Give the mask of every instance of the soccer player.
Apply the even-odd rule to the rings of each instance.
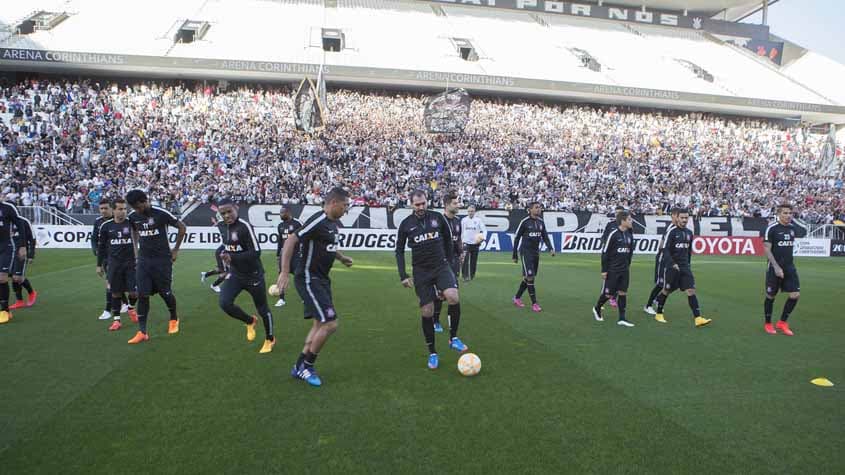
[[[31,307],[36,302],[37,294],[26,275],[26,271],[29,264],[31,264],[35,256],[35,252],[36,242],[33,229],[29,220],[21,216],[20,221],[21,226],[15,225],[13,237],[17,248],[25,247],[27,251],[26,258],[22,259],[19,257],[15,259],[12,267],[13,283],[13,287],[16,298],[16,302],[9,309],[13,310],[26,307]],[[28,297],[26,301],[23,298],[23,289],[27,289]]]
[[[644,312],[651,315],[656,315],[657,313],[655,309],[657,296],[662,291],[665,281],[666,268],[663,256],[663,249],[665,240],[668,233],[676,226],[673,217],[671,223],[667,227],[660,239],[657,253],[655,257],[654,280],[655,284],[648,297],[647,303],[644,307]]]
[[[280,209],[280,215],[281,221],[277,228],[277,248],[276,252],[278,271],[281,272],[282,267],[281,258],[284,245],[289,236],[303,225],[298,219],[292,217],[289,205],[283,204]],[[301,258],[301,249],[297,247],[292,257],[293,261],[290,264],[289,269],[294,272],[298,267],[299,261]],[[279,298],[275,304],[276,307],[281,307],[286,304],[284,291],[281,288]]]
[[[450,320],[450,348],[459,352],[464,352],[469,348],[457,337],[460,321],[461,311],[457,286],[457,279],[450,266],[454,252],[454,246],[448,221],[442,214],[427,209],[427,194],[421,190],[416,190],[411,195],[411,202],[414,212],[403,220],[398,229],[395,254],[401,283],[407,288],[414,287],[419,300],[422,330],[429,353],[428,364],[429,369],[436,369],[439,365],[439,359],[435,345],[435,335],[433,317],[435,300],[439,291],[447,301]],[[405,257],[406,243],[411,248],[413,279],[406,274]]]
[[[281,263],[282,267],[277,280],[277,285],[280,291],[286,289],[289,279],[290,265],[297,248],[302,248],[303,256],[296,270],[294,280],[296,289],[304,303],[304,319],[313,319],[313,324],[306,338],[303,349],[292,369],[291,376],[305,381],[312,386],[321,386],[322,382],[314,367],[317,357],[330,335],[336,331],[338,315],[332,300],[331,283],[329,276],[334,260],[338,260],[347,267],[353,266],[353,260],[338,251],[339,239],[337,222],[346,212],[349,205],[349,192],[336,186],[326,196],[322,211],[309,218],[296,232],[288,237],[283,248]]]
[[[261,250],[254,229],[251,224],[238,217],[238,208],[231,199],[222,199],[217,205],[223,220],[216,225],[223,241],[224,250],[221,254],[222,261],[229,268],[230,274],[223,284],[219,299],[220,308],[233,318],[245,323],[247,332],[246,339],[250,342],[256,338],[255,328],[258,318],[251,316],[233,302],[243,290],[250,294],[257,312],[261,315],[265,331],[265,341],[259,352],[263,354],[271,352],[275,343],[273,332],[273,317],[267,302],[265,291],[264,269],[260,259]]]
[[[666,300],[669,294],[677,289],[685,291],[688,297],[688,303],[692,311],[695,327],[702,327],[711,323],[711,319],[702,317],[696,293],[694,276],[691,270],[691,260],[693,233],[687,227],[689,216],[688,210],[681,208],[674,208],[671,214],[676,225],[666,232],[664,239],[663,256],[667,270],[663,290],[657,295],[657,302],[658,306],[655,320],[661,323],[666,323],[663,311]]]
[[[454,251],[452,258],[449,262],[450,267],[456,278],[460,273],[461,261],[463,257],[463,245],[461,233],[461,220],[457,215],[460,206],[457,197],[457,193],[453,191],[446,194],[444,201],[444,215],[450,227],[451,238],[454,245]],[[443,299],[440,293],[434,302],[434,312],[433,319],[435,333],[441,333],[444,331],[440,321]]]
[[[463,278],[466,283],[475,277],[480,246],[480,242],[477,240],[479,234],[486,239],[487,232],[486,228],[482,220],[475,216],[476,212],[476,207],[471,205],[467,208],[468,215],[461,220],[462,239],[466,251],[462,269]]]
[[[8,323],[12,319],[12,315],[9,310],[9,292],[8,277],[15,259],[27,259],[27,251],[26,247],[16,247],[13,235],[13,226],[23,227],[24,225],[15,206],[10,203],[4,201],[0,203],[0,324]]]
[[[611,219],[606,225],[602,235],[601,242],[605,242],[610,233],[619,227],[616,221],[617,213],[621,211],[625,211],[624,207],[620,205],[617,205],[612,213],[609,213],[607,216]],[[608,302],[610,306],[615,308],[617,307],[617,303],[615,295],[610,298]],[[602,287],[604,287],[604,279],[602,282]]]
[[[91,238],[91,247],[95,257],[97,256],[99,245],[100,228],[103,222],[112,219],[112,211],[109,203],[105,201],[101,201],[98,207],[100,215],[94,222]],[[108,287],[108,283],[106,280],[105,303],[105,307],[103,313],[97,318],[100,320],[107,320],[111,318],[111,308],[112,298],[111,293]],[[105,263],[107,266],[107,259]]]
[[[618,326],[632,327],[635,325],[626,319],[627,291],[630,279],[630,266],[634,249],[633,220],[629,212],[622,210],[617,212],[615,220],[617,226],[615,230],[611,231],[605,239],[601,256],[601,274],[604,284],[600,295],[596,304],[593,308],[593,317],[599,322],[603,321],[602,307],[612,296],[616,296],[619,315]]]
[[[149,297],[157,292],[167,305],[170,315],[168,334],[175,334],[179,332],[179,321],[177,315],[176,299],[172,292],[172,265],[177,259],[179,250],[186,233],[186,226],[168,211],[151,205],[145,192],[136,189],[127,193],[126,200],[134,211],[127,216],[133,231],[133,237],[138,244],[138,254],[136,270],[136,280],[139,302],[137,309],[140,330],[127,343],[136,344],[149,340],[147,329],[147,321],[149,314]],[[168,227],[178,227],[178,234],[172,250],[169,244],[167,234]]]
[[[132,227],[127,220],[127,205],[125,199],[118,198],[110,203],[113,218],[101,223],[98,241],[97,262],[96,272],[101,277],[106,276],[106,280],[110,289],[112,298],[111,313],[114,319],[108,331],[118,331],[122,326],[120,317],[122,308],[121,300],[125,293],[129,294],[127,311],[132,321],[138,323],[138,316],[134,307],[137,301],[135,251],[132,235]]]
[[[222,261],[222,254],[226,246],[221,244],[215,251],[216,268],[201,273],[201,282],[204,283],[208,277],[216,275],[220,276],[212,283],[210,287],[214,292],[219,293],[221,292],[220,284],[225,280],[228,274],[228,266]]]
[[[541,312],[542,309],[537,302],[535,286],[535,280],[539,269],[540,249],[540,244],[544,242],[552,257],[556,256],[555,251],[547,232],[544,222],[541,217],[543,207],[536,201],[529,204],[528,211],[529,215],[521,221],[516,231],[513,244],[513,263],[519,263],[518,252],[522,259],[522,281],[512,301],[515,306],[521,308],[525,307],[521,299],[521,297],[527,288],[532,304],[532,312]]]
[[[778,330],[789,337],[794,335],[787,321],[790,315],[796,306],[800,297],[800,282],[797,270],[793,262],[793,252],[795,241],[795,228],[792,222],[793,212],[792,204],[782,204],[777,207],[777,220],[766,229],[764,239],[765,253],[768,263],[766,275],[766,297],[764,303],[764,315],[765,319],[764,330],[769,334],[776,334]],[[780,319],[776,326],[772,326],[772,314],[775,297],[781,290],[788,293],[788,298],[784,305]]]

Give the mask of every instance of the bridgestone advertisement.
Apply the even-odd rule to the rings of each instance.
[[[719,255],[760,256],[764,255],[762,237],[730,237],[696,236],[693,241],[693,253],[700,255]],[[91,226],[50,226],[36,225],[35,231],[38,248],[90,248]],[[340,234],[340,248],[344,250],[370,250],[395,251],[396,231],[389,229],[370,229],[342,228]],[[550,237],[557,252],[566,253],[600,253],[602,248],[601,233],[569,233],[551,232]],[[181,249],[215,249],[222,243],[217,228],[212,226],[190,226]],[[830,241],[823,239],[796,239],[795,256],[830,256]],[[488,233],[481,245],[481,250],[511,252],[514,233],[493,231]],[[661,236],[657,234],[643,234],[635,236],[635,254],[657,254]],[[275,227],[255,227],[257,238],[263,251],[275,252],[278,240]],[[174,228],[169,234],[170,243],[175,243],[176,232]]]

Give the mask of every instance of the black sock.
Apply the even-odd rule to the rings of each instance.
[[[112,295],[110,290],[107,289],[105,292],[106,299],[105,300],[105,306],[104,310],[109,313],[111,310]]]
[[[13,281],[12,285],[17,301],[22,301],[23,299],[22,291],[23,291],[21,283]]]
[[[113,297],[112,302],[112,310],[111,312],[112,316],[115,320],[119,320],[120,318],[120,311],[122,306],[121,303],[121,297]]]
[[[177,309],[175,296],[170,292],[159,294],[166,304],[170,314],[170,320],[178,320],[176,312]]]
[[[626,320],[626,313],[627,295],[618,295],[616,301],[617,299],[617,306],[619,314],[619,320]]]
[[[121,297],[121,304],[123,305],[127,305],[128,303],[128,299],[125,293],[122,293],[120,299]]]
[[[694,317],[696,318],[701,316],[698,299],[697,300],[697,295],[688,296],[688,303],[692,311]]]
[[[225,279],[225,274],[223,274],[215,280],[212,285],[212,286],[216,287],[220,285]]]
[[[23,288],[26,289],[26,290],[28,294],[33,294],[34,290],[30,282],[27,277],[22,283]]]
[[[658,285],[656,285],[652,290],[649,296],[646,307],[653,307],[655,299],[656,299],[658,294],[662,291],[662,286]]]
[[[0,311],[9,311],[9,306],[8,302],[9,298],[9,288],[8,281],[5,283],[0,283]]]
[[[518,290],[515,296],[515,298],[520,299],[523,294],[527,288],[527,284],[524,280],[520,282],[520,285]]]
[[[537,302],[536,292],[535,285],[533,282],[527,284],[527,288],[532,304],[536,304]]]
[[[656,312],[659,314],[662,314],[668,295],[663,293],[664,292],[660,292],[657,297],[656,299],[658,304]]]
[[[600,311],[602,306],[611,298],[608,295],[603,292],[602,292],[599,297],[595,306],[595,309]]]
[[[130,294],[128,298],[128,303],[130,308],[134,308],[136,305],[138,299],[137,296],[134,297]]]
[[[780,319],[781,321],[786,322],[797,304],[799,298],[789,298],[784,305],[783,311],[782,315]]]
[[[274,340],[273,329],[273,318],[272,314],[269,309],[265,309],[259,312],[261,316],[263,323],[265,331],[265,340]]]
[[[428,348],[430,354],[436,353],[435,344],[435,336],[433,320],[432,318],[421,317],[421,323],[422,329],[426,344]]]
[[[285,299],[285,293],[286,292],[282,291],[279,296],[280,301]]]
[[[318,354],[309,351],[305,355],[304,362],[303,362],[306,367],[313,367],[316,361]]]
[[[221,273],[222,272],[215,268],[215,269],[205,272],[207,278],[208,277],[213,276]]]
[[[138,303],[139,303],[137,312],[138,316],[139,330],[143,333],[147,334],[147,328],[146,328],[149,309],[149,296],[141,296]]]
[[[300,353],[300,354],[296,362],[296,367],[298,368],[303,365],[304,361],[305,361],[306,355],[305,353]]]
[[[770,324],[772,319],[774,299],[766,298],[764,300],[764,313],[765,323]]]
[[[460,321],[461,312],[460,303],[453,305],[448,305],[448,315],[450,331],[450,337],[453,338],[457,337]]]
[[[440,315],[442,310],[442,306],[443,302],[438,298],[436,298],[434,302],[434,311],[433,318],[434,324],[439,324],[440,322]]]

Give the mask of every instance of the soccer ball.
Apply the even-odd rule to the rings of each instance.
[[[268,294],[272,296],[279,296],[280,294],[279,288],[276,284],[272,284],[269,288],[268,290]]]
[[[479,373],[481,369],[481,360],[475,353],[466,353],[459,358],[457,366],[460,373],[464,376],[473,376]]]
[[[475,237],[475,244],[480,244],[484,241],[484,237],[482,233],[478,233]]]

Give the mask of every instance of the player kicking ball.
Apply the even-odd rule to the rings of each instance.
[[[604,283],[602,291],[596,304],[593,308],[593,315],[596,321],[603,322],[602,309],[603,305],[612,297],[616,297],[619,317],[617,325],[631,328],[635,325],[626,319],[627,294],[630,278],[630,266],[633,254],[634,244],[633,229],[633,220],[629,212],[623,210],[617,212],[615,220],[617,228],[609,233],[605,239],[601,257],[601,275]]]
[[[779,331],[788,336],[793,336],[794,332],[790,328],[787,320],[797,304],[800,297],[800,282],[797,270],[793,261],[793,253],[796,233],[794,224],[792,223],[793,209],[790,204],[782,204],[777,207],[777,221],[766,229],[764,239],[765,253],[768,263],[766,275],[766,297],[764,303],[765,332],[774,335]],[[772,317],[774,301],[779,291],[788,292],[788,298],[784,305],[782,314],[776,326],[772,326]]]
[[[447,302],[450,321],[450,348],[458,352],[467,351],[468,347],[457,336],[460,322],[461,312],[456,277],[450,265],[455,250],[451,234],[451,226],[442,214],[427,210],[427,194],[421,190],[415,190],[410,197],[414,212],[402,221],[398,230],[395,254],[401,283],[406,288],[414,287],[419,300],[422,330],[429,354],[427,366],[431,369],[438,369],[439,359],[435,346],[434,303],[438,290]],[[411,248],[413,278],[406,273],[405,258],[405,245]]]
[[[674,208],[671,214],[676,226],[667,230],[664,244],[663,255],[667,269],[664,288],[657,296],[657,313],[654,319],[661,323],[667,323],[663,312],[666,301],[670,293],[677,289],[684,291],[687,295],[689,305],[692,311],[695,327],[702,327],[711,323],[711,319],[704,318],[701,314],[695,286],[695,281],[691,268],[691,261],[693,232],[687,228],[689,217],[688,210],[681,208]]]

